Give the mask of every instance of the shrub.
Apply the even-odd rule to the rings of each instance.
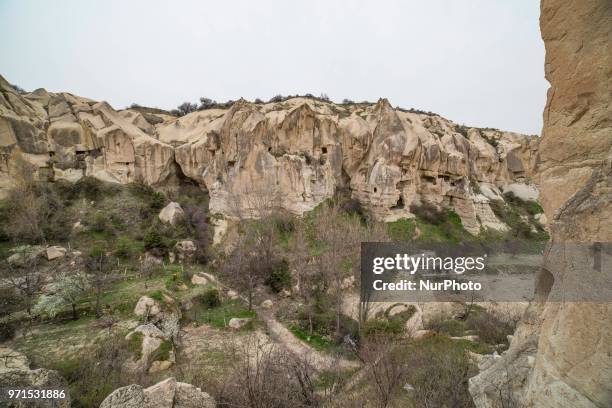
[[[380,335],[397,335],[402,333],[404,329],[404,323],[399,319],[375,319],[366,321],[363,327],[363,333],[365,336]]]
[[[221,305],[221,302],[219,292],[217,289],[210,289],[199,295],[194,297],[194,301],[209,309],[215,308]]]
[[[120,258],[126,259],[129,258],[132,254],[132,244],[130,239],[124,236],[122,236],[118,238],[115,251],[115,255]]]
[[[441,314],[439,314],[434,316],[425,323],[424,327],[429,330],[437,332],[446,334],[450,336],[463,336],[465,331],[466,327],[464,322],[447,317]]]
[[[91,219],[90,225],[93,231],[99,232],[103,232],[107,231],[109,226],[108,223],[108,219],[106,215],[101,211],[97,211],[94,215],[92,221]]]
[[[415,407],[419,408],[432,407],[472,407],[473,403],[468,388],[468,379],[477,373],[477,369],[472,364],[462,346],[449,339],[442,336],[431,336],[412,342],[405,349],[405,364],[410,368],[406,372],[406,381],[415,389],[411,395]]]
[[[438,225],[442,223],[446,219],[444,212],[440,210],[434,205],[428,202],[424,202],[420,205],[414,205],[414,204],[410,206],[410,211],[415,215],[426,222],[434,225]]]
[[[0,342],[9,341],[13,339],[15,335],[16,329],[16,325],[14,322],[6,321],[0,321]]]
[[[166,203],[166,198],[162,193],[155,191],[152,187],[141,182],[133,182],[135,183],[130,183],[128,188],[132,195],[142,200],[147,208],[154,211],[162,209]]]
[[[282,95],[278,94],[274,96],[267,102],[271,103],[282,102],[284,101],[284,97]]]
[[[484,311],[479,311],[476,313],[471,313],[466,322],[467,327],[478,335],[480,340],[491,345],[503,344],[508,342],[507,335],[514,333],[514,323],[503,321],[491,313]]]
[[[274,292],[279,292],[286,288],[290,287],[291,283],[291,274],[290,274],[287,261],[283,260],[272,267],[272,270],[269,277],[265,282],[271,287]]]

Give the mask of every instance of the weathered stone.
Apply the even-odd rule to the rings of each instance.
[[[182,208],[179,203],[174,202],[170,202],[167,206],[163,208],[159,214],[159,218],[161,221],[169,223],[174,226],[178,225],[179,222],[185,218],[185,214]]]
[[[105,102],[98,103],[68,94],[55,94],[44,91],[20,96],[5,82],[3,87],[14,101],[0,106],[0,118],[6,119],[0,127],[2,145],[18,146],[41,172],[49,170],[48,153],[53,152],[52,172],[56,177],[74,180],[87,174],[109,182],[124,183],[140,180],[154,186],[169,185],[185,175],[210,192],[210,213],[228,216],[222,219],[215,217],[213,243],[219,244],[227,228],[227,220],[236,217],[262,217],[262,207],[275,206],[296,214],[311,210],[340,189],[347,189],[355,200],[372,211],[375,217],[389,221],[412,216],[411,206],[427,202],[439,207],[456,209],[469,232],[478,233],[482,227],[501,229],[503,225],[489,209],[489,204],[476,193],[478,184],[486,183],[498,190],[505,187],[534,192],[532,187],[522,188],[532,176],[539,138],[509,132],[461,127],[437,115],[409,112],[393,108],[385,98],[374,104],[341,106],[305,98],[292,98],[282,103],[254,104],[240,100],[227,109],[213,109],[195,112],[179,118],[158,114],[154,128],[139,112],[132,110],[117,112]],[[0,168],[0,189],[11,184],[7,172]]]
[[[49,261],[61,258],[65,256],[67,251],[66,248],[64,248],[60,246],[51,246],[46,249],[46,256]]]
[[[197,248],[194,242],[190,240],[183,240],[177,242],[175,246],[175,251],[177,255],[179,263],[191,263],[194,259]]]
[[[588,297],[609,287],[610,277],[604,269],[596,270],[593,261],[593,251],[600,250],[602,265],[606,265],[606,249],[592,243],[612,241],[612,138],[609,133],[612,104],[610,67],[612,63],[609,42],[612,31],[612,8],[608,0],[584,0],[576,3],[559,0],[542,0],[540,26],[546,49],[546,77],[550,83],[536,175],[540,190],[540,197],[551,234],[551,242],[546,252],[535,293],[536,300],[530,305],[518,326],[507,351],[492,363],[480,367],[481,373],[470,380],[470,391],[477,407],[495,407],[500,405],[500,389],[507,401],[512,401],[519,406],[549,408],[558,407],[600,408],[612,406],[612,340],[612,305],[609,300],[602,302],[561,301],[561,294],[575,292],[585,287]]]
[[[161,312],[161,307],[157,301],[147,296],[142,296],[138,301],[134,309],[134,314],[137,316],[142,317],[144,316],[151,317],[155,316]]]
[[[239,329],[243,327],[247,324],[253,319],[250,318],[231,318],[228,323],[228,326],[233,329]]]
[[[202,391],[198,388],[190,384],[178,382],[172,377],[145,389],[138,385],[132,385],[117,389],[106,398],[99,408],[216,408],[216,401],[208,394]]]

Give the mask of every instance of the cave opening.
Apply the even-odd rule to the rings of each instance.
[[[403,197],[400,193],[400,195],[395,205],[391,207],[392,210],[399,209],[404,209],[405,207]]]

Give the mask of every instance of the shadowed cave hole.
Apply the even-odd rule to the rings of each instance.
[[[395,205],[391,207],[392,211],[394,209],[401,209],[405,208],[405,206],[404,201],[402,196],[401,194]]]

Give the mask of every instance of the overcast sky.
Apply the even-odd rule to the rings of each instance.
[[[487,126],[533,134],[540,132],[547,84],[544,78],[544,49],[538,26],[539,0],[353,0],[289,1],[285,0],[175,1],[58,1],[0,0],[0,72],[8,81],[29,90],[43,87],[51,91],[65,91],[99,100],[107,100],[118,109],[133,103],[170,109],[184,101],[195,101],[204,96],[220,101],[242,97],[268,99],[276,94],[327,93],[335,102],[344,99],[376,101],[380,97],[387,97],[394,106],[431,110],[459,123],[477,126]]]

